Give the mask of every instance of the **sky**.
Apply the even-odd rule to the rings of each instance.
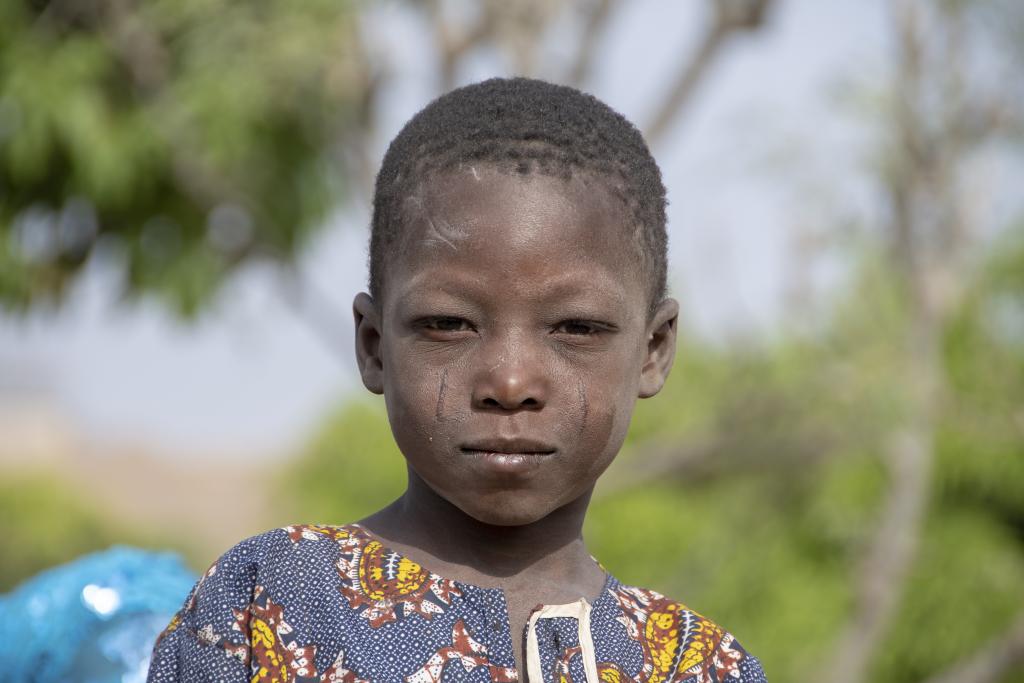
[[[318,302],[316,316],[297,309],[273,267],[248,267],[225,286],[209,313],[193,324],[182,324],[153,303],[128,306],[115,302],[110,274],[93,267],[61,311],[18,318],[0,315],[0,414],[16,402],[37,401],[50,406],[84,438],[97,443],[132,442],[169,457],[202,457],[210,453],[274,459],[297,448],[341,399],[363,393],[353,361],[350,301],[364,286],[369,197],[340,209],[303,255],[300,270]],[[669,135],[653,151],[661,166],[669,195],[670,277],[686,323],[682,332],[720,339],[768,334],[797,315],[786,293],[805,264],[793,261],[793,239],[814,229],[837,200],[855,210],[870,194],[857,173],[867,143],[863,129],[839,104],[850,84],[883,77],[886,45],[884,7],[878,0],[781,0],[764,31],[737,39],[716,63]],[[649,117],[654,98],[702,29],[702,4],[663,0],[634,0],[625,4],[608,30],[588,89],[639,125]],[[388,53],[400,77],[384,95],[379,152],[414,112],[436,95],[422,28],[397,2],[379,4],[367,21],[374,49]],[[501,66],[491,57],[470,60],[459,82],[468,82],[496,74]],[[824,286],[837,275],[825,266],[805,275]]]

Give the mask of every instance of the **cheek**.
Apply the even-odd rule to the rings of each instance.
[[[410,354],[394,353],[392,357],[409,359],[404,362],[397,362],[390,358],[385,386],[384,396],[390,423],[396,442],[408,459],[420,460],[419,453],[424,450],[433,450],[456,441],[458,426],[468,418],[465,402],[459,400],[463,387],[456,367],[431,363]]]
[[[576,407],[575,428],[577,432],[577,441],[585,454],[594,459],[594,464],[602,469],[614,458],[626,436],[635,402],[636,380],[627,373],[623,373],[619,376],[611,376],[606,372],[599,371],[590,377],[579,377],[576,384],[574,402]]]
[[[595,415],[591,409],[591,423],[588,428],[586,440],[594,451],[603,453],[609,460],[616,455],[626,436],[630,422],[632,410],[632,402],[628,405],[618,404],[611,402],[603,404],[603,409]]]
[[[423,436],[428,435],[431,419],[439,400],[443,401],[443,395],[446,391],[444,378],[440,372],[434,371],[420,363],[399,361],[404,357],[402,353],[390,353],[385,356],[386,375],[384,395],[389,417],[397,438],[402,434],[416,432]]]

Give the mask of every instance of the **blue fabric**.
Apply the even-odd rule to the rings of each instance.
[[[3,680],[24,683],[45,683],[68,680],[83,683],[131,683],[144,680],[153,641],[187,594],[196,577],[175,554],[157,553],[124,547],[113,547],[41,573],[0,598],[0,660],[3,664]]]
[[[512,647],[523,638],[510,632],[504,592],[445,579],[385,546],[359,525],[337,526],[297,526],[271,531],[236,545],[206,572],[156,644],[148,681],[152,682],[342,681],[346,683],[508,683],[519,680]],[[760,664],[733,637],[702,616],[655,592],[625,585],[609,575],[605,588],[593,604],[589,620],[600,681],[642,681],[654,683],[765,683]],[[582,683],[586,680],[579,643],[579,625],[575,618],[557,617],[538,620],[537,631],[544,681]]]

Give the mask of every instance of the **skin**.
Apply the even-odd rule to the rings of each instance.
[[[664,384],[674,357],[678,303],[666,298],[650,313],[647,282],[626,212],[597,179],[513,175],[479,164],[472,171],[454,171],[429,179],[420,190],[400,245],[388,263],[380,302],[363,292],[355,297],[356,353],[363,381],[368,390],[384,395],[393,434],[408,463],[408,489],[399,500],[361,523],[391,547],[448,578],[505,590],[512,634],[522,634],[531,609],[539,604],[559,604],[598,597],[606,578],[582,543],[582,524],[595,483],[622,446],[636,400],[655,395]],[[522,671],[523,643],[514,643],[518,670]]]

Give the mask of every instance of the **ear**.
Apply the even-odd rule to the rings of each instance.
[[[373,298],[365,292],[358,293],[353,302],[353,309],[355,333],[355,351],[358,365],[364,386],[370,391],[376,394],[383,394],[383,363],[381,355],[381,328],[380,316]]]
[[[674,360],[676,345],[676,340],[679,305],[675,299],[668,298],[660,303],[647,326],[646,333],[647,346],[643,366],[642,364],[638,393],[639,398],[648,398],[658,393],[664,385]]]

